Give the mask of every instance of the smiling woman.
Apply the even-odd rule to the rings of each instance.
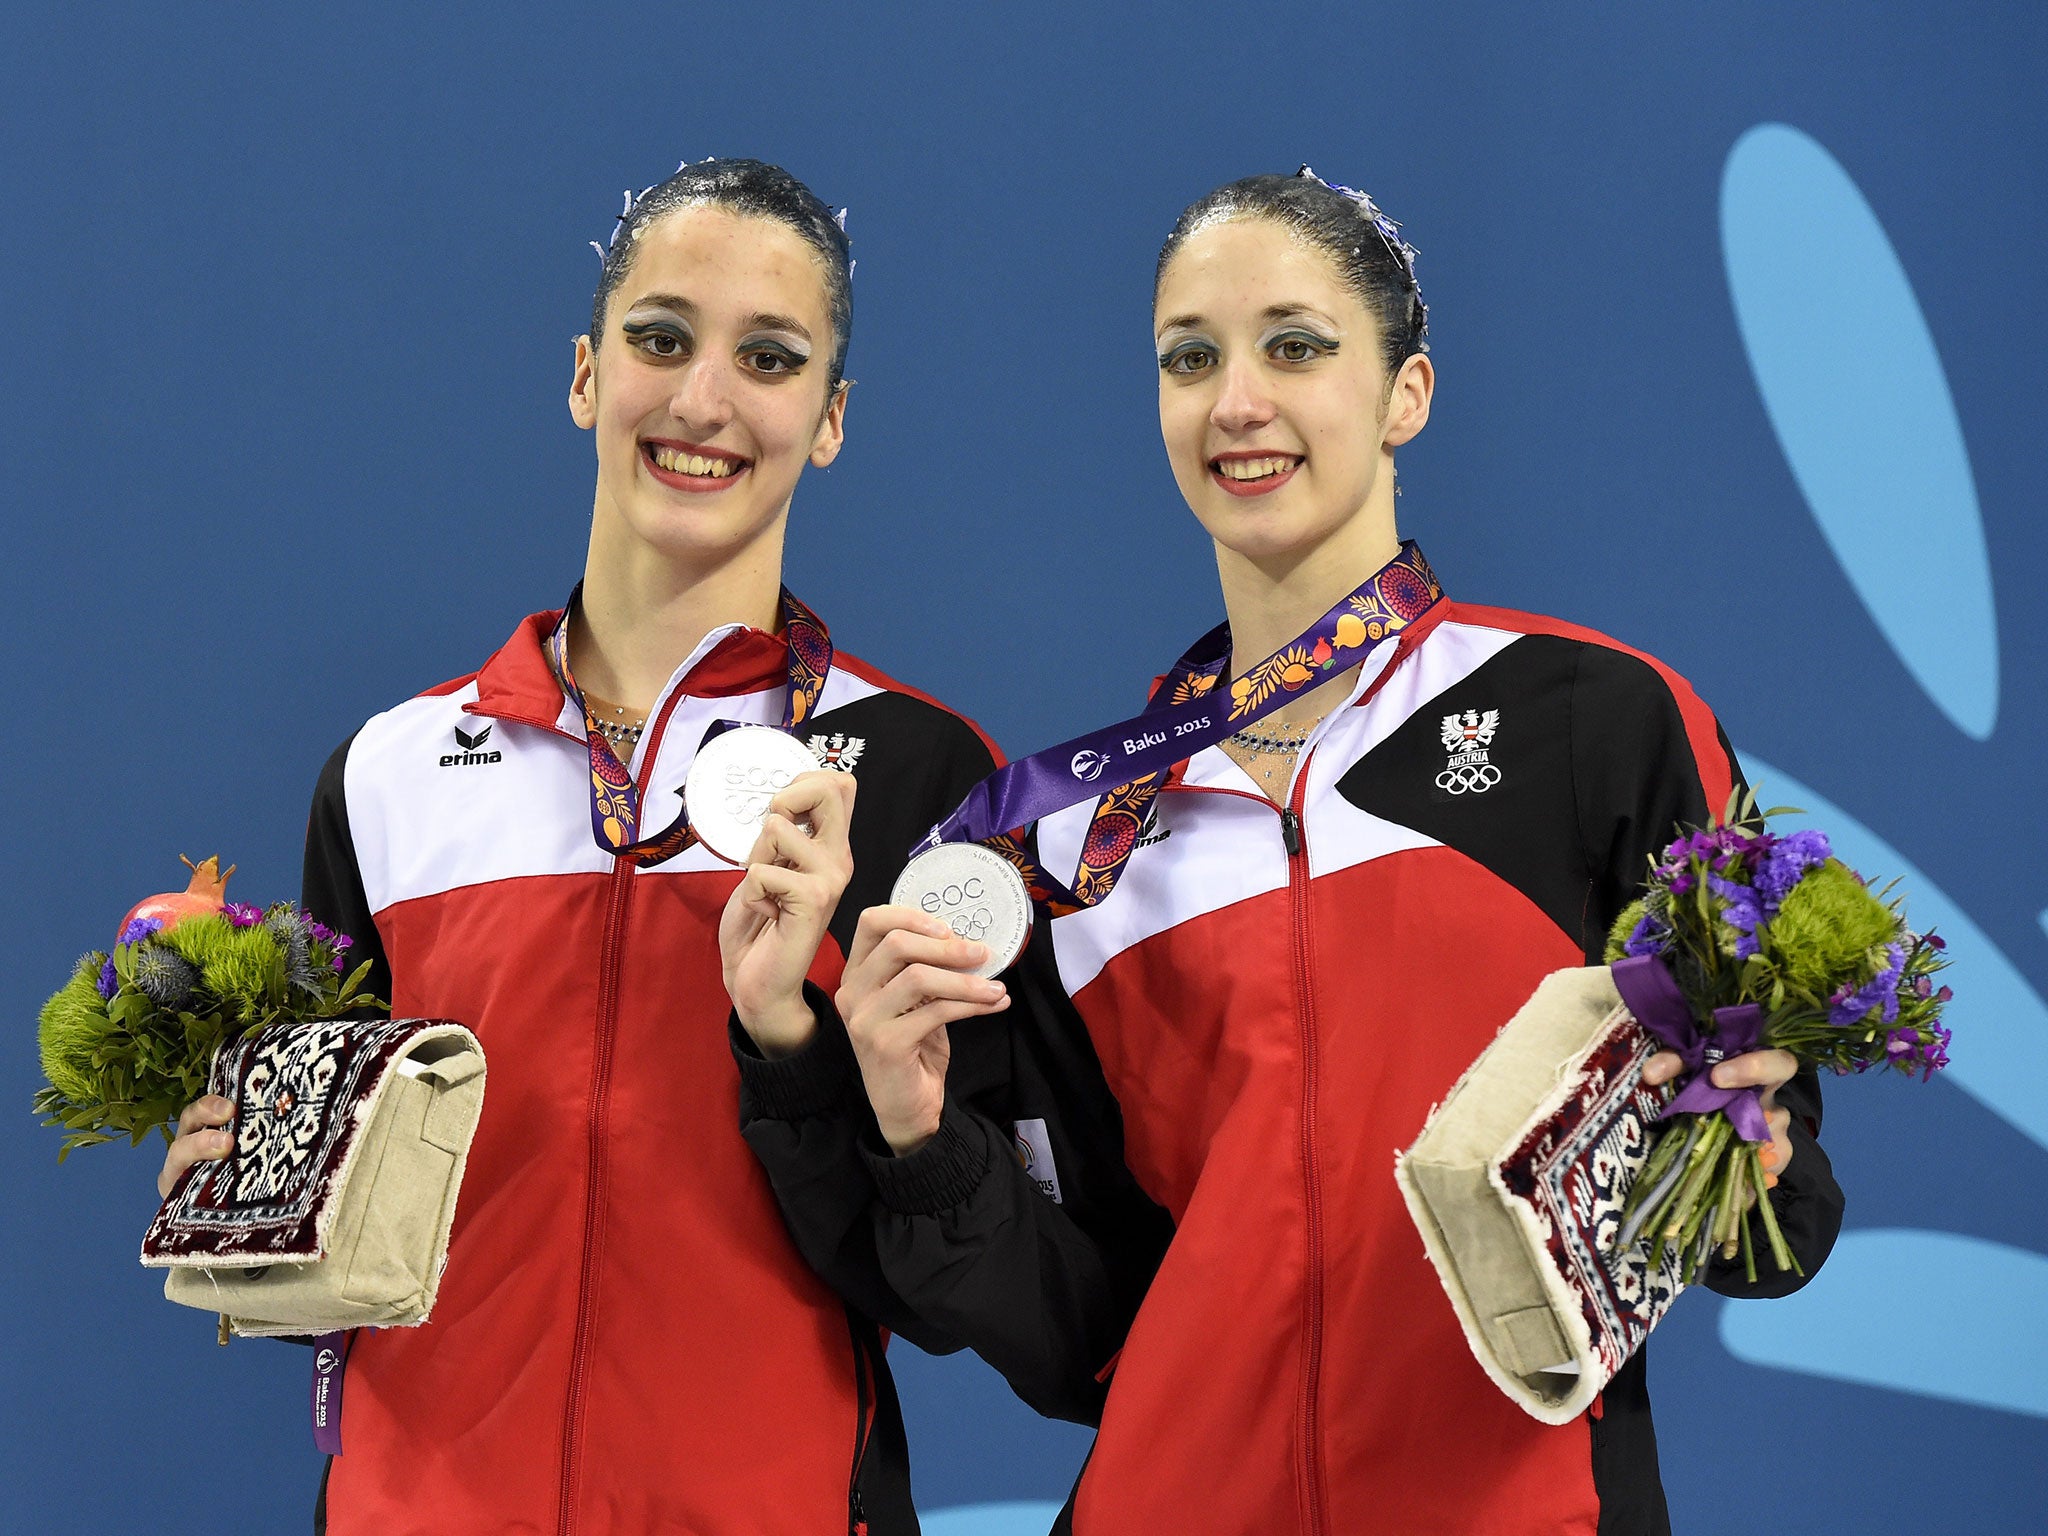
[[[1608,929],[1679,822],[1704,824],[1740,777],[1713,716],[1682,679],[1644,654],[1561,620],[1453,601],[1395,523],[1394,453],[1427,425],[1435,381],[1412,250],[1369,198],[1304,171],[1225,185],[1183,213],[1161,255],[1154,295],[1161,431],[1182,496],[1213,541],[1228,621],[1169,668],[1137,725],[1194,730],[1179,764],[1129,756],[1069,794],[1036,799],[1030,871],[1090,874],[1041,910],[1037,940],[1003,986],[972,990],[974,957],[907,907],[867,913],[824,1031],[850,1040],[883,1147],[750,1131],[809,1253],[833,1242],[835,1283],[852,1284],[845,1205],[820,1200],[833,1160],[866,1168],[872,1289],[973,1346],[1039,1409],[1101,1423],[1060,1531],[1342,1532],[1668,1532],[1641,1353],[1611,1380],[1594,1413],[1557,1426],[1527,1416],[1479,1370],[1404,1208],[1390,1162],[1546,974],[1601,961]],[[1722,1061],[1715,1082],[1763,1090],[1777,1219],[1809,1275],[1832,1246],[1842,1202],[1818,1143],[1819,1089],[1785,1051]],[[1007,1075],[960,1072],[953,1054],[983,1031],[947,1025],[1002,1010],[1015,1042]],[[1729,1295],[1772,1295],[1799,1282],[1717,1262],[1704,1280]],[[1048,764],[1034,756],[981,788],[972,804],[1007,804]],[[1680,1063],[1663,1052],[1644,1077],[1666,1082]]]
[[[330,1461],[317,1517],[331,1533],[620,1530],[907,1533],[915,1529],[903,1435],[873,1313],[842,1304],[807,1269],[738,1130],[735,1049],[752,1092],[795,1114],[809,1109],[771,1058],[801,1043],[807,965],[783,966],[777,942],[848,944],[859,908],[883,899],[908,848],[994,761],[971,724],[834,648],[821,620],[780,585],[787,519],[805,467],[828,465],[843,447],[851,264],[841,221],[785,170],[740,159],[691,165],[629,202],[604,258],[589,332],[576,340],[568,408],[595,443],[597,474],[583,577],[563,608],[531,614],[480,670],[376,715],[333,756],[316,789],[306,855],[305,904],[356,936],[396,1014],[462,1020],[483,1039],[493,1069],[435,1313],[427,1326],[359,1335],[347,1353],[341,1455]],[[234,1105],[206,1099],[188,1109],[162,1177],[227,1152]],[[692,806],[715,808],[701,836],[677,805],[687,778]],[[889,1321],[936,1349],[951,1342],[909,1317]],[[718,774],[691,772],[716,732]],[[752,854],[746,872],[711,851],[715,846]],[[871,785],[853,818],[855,761]],[[829,737],[837,772],[814,767]]]

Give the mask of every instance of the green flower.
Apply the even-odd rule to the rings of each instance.
[[[1897,934],[1898,918],[1847,866],[1832,858],[1806,874],[1786,895],[1768,927],[1770,951],[1782,976],[1814,997],[1825,998],[1846,980],[1859,981],[1869,974],[1872,955],[1880,955]]]
[[[89,1104],[99,1097],[99,1072],[91,1059],[113,1028],[98,989],[98,974],[107,957],[100,951],[81,957],[70,981],[44,1004],[39,1021],[39,1043],[43,1075],[72,1104]]]

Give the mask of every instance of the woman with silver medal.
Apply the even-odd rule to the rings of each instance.
[[[1597,1414],[1555,1427],[1526,1416],[1483,1376],[1411,1226],[1392,1175],[1393,1155],[1546,973],[1598,961],[1609,925],[1674,827],[1718,812],[1740,775],[1711,714],[1683,680],[1653,659],[1571,623],[1453,600],[1395,524],[1394,454],[1428,424],[1436,379],[1411,247],[1370,198],[1302,169],[1222,186],[1184,211],[1162,250],[1154,288],[1161,430],[1181,493],[1214,542],[1228,623],[1185,654],[1140,717],[1009,766],[977,788],[928,841],[977,844],[1021,870],[1041,903],[1035,938],[1006,984],[976,978],[986,956],[919,904],[865,913],[835,1001],[875,1120],[871,1140],[765,1161],[807,1252],[847,1215],[804,1196],[833,1157],[863,1165],[874,1192],[865,1214],[880,1278],[910,1311],[976,1348],[1040,1411],[1100,1422],[1096,1445],[1058,1529],[1083,1532],[1666,1532],[1641,1353],[1610,1382]],[[1719,1064],[1716,1084],[1760,1088],[1772,1131],[1773,1205],[1809,1276],[1832,1245],[1842,1201],[1817,1142],[1819,1090],[1782,1052],[1758,1052]],[[948,1060],[976,1030],[1004,1030],[1017,1071],[1003,1082],[961,1081]],[[1731,1295],[1778,1294],[1798,1281],[1718,1265],[1706,1283]],[[1681,1064],[1666,1053],[1647,1076],[1668,1081]]]
[[[821,620],[780,585],[785,530],[803,469],[831,465],[844,442],[852,266],[842,220],[784,170],[754,160],[705,160],[627,198],[602,259],[588,334],[576,338],[568,410],[596,445],[596,486],[583,577],[563,609],[532,614],[478,671],[376,715],[332,759],[317,791],[308,839],[305,904],[377,962],[369,985],[403,1015],[461,1019],[485,1042],[492,1085],[470,1156],[437,1308],[424,1327],[355,1334],[338,1385],[343,1453],[330,1459],[316,1518],[328,1532],[387,1535],[491,1530],[914,1531],[907,1466],[876,1327],[821,1286],[790,1239],[735,1123],[732,1055],[738,1044],[771,1101],[787,1109],[769,1055],[790,1043],[811,956],[828,932],[849,944],[855,904],[880,902],[908,844],[995,761],[972,725],[833,648]],[[162,1178],[229,1151],[233,1105],[204,1099],[186,1111]],[[876,782],[854,821],[855,758]]]

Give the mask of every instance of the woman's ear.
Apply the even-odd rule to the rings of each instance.
[[[845,412],[848,396],[854,381],[843,378],[835,388],[820,421],[808,461],[815,467],[823,469],[835,460],[843,445]]]
[[[1388,447],[1398,447],[1410,441],[1423,430],[1429,418],[1434,386],[1433,366],[1426,355],[1417,353],[1404,360],[1393,381],[1390,391],[1383,442]]]
[[[585,430],[593,429],[597,419],[594,352],[589,335],[580,335],[575,338],[574,362],[568,403],[571,415],[576,425]]]

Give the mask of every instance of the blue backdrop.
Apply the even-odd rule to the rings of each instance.
[[[1307,161],[1381,197],[1421,248],[1441,385],[1433,426],[1402,458],[1405,522],[1457,593],[1589,623],[1668,658],[1714,702],[1772,799],[1806,805],[1865,870],[1900,873],[1955,943],[1955,1071],[1931,1086],[1856,1080],[1832,1092],[1826,1138],[1849,1196],[1848,1231],[1829,1269],[1794,1302],[1743,1307],[1690,1295],[1659,1334],[1654,1370],[1666,1479],[1681,1532],[1808,1531],[2034,1532],[2048,1525],[2048,896],[2040,806],[2048,786],[2048,551],[2037,464],[2048,332],[2048,126],[2039,107],[2048,15],[2037,5],[1612,7],[1041,4],[973,18],[956,6],[567,8],[505,3],[465,19],[415,6],[22,8],[0,55],[0,295],[10,359],[0,378],[13,700],[0,786],[10,857],[0,989],[0,1529],[303,1530],[315,1480],[302,1354],[256,1343],[216,1350],[208,1321],[166,1305],[134,1259],[159,1153],[100,1148],[55,1167],[56,1135],[31,1121],[35,1006],[133,898],[171,883],[174,853],[231,855],[251,897],[294,892],[305,802],[324,754],[369,712],[476,664],[524,612],[560,601],[581,562],[593,462],[562,401],[617,191],[714,152],[781,160],[851,214],[860,272],[847,453],[798,496],[791,579],[849,647],[980,717],[1013,752],[1114,716],[1218,609],[1208,548],[1176,496],[1157,439],[1148,298],[1155,247],[1180,206],[1221,179]],[[933,1510],[1062,1496],[1086,1436],[1032,1419],[982,1367],[898,1351],[923,1504]],[[942,1534],[1029,1527],[994,1513],[931,1519]]]

